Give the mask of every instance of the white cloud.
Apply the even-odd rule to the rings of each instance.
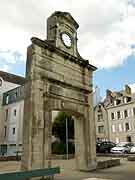
[[[4,64],[0,69],[2,71],[8,72],[10,69],[8,65]]]
[[[12,53],[17,51],[22,54],[22,59],[26,60],[26,48],[30,43],[30,39],[33,35],[43,39],[47,38],[46,37],[46,21],[47,17],[51,15],[55,10],[69,11],[79,24],[80,26],[78,33],[78,44],[80,53],[83,57],[88,59],[97,66],[106,68],[113,67],[117,66],[123,63],[126,58],[132,54],[135,54],[135,48],[131,48],[134,43],[135,45],[135,25],[134,21],[135,17],[135,8],[133,0],[103,0],[105,1],[97,0],[90,1],[88,0],[83,1],[71,0],[61,0],[57,1],[49,0],[44,1],[42,0],[37,1],[37,0],[26,1],[16,0],[12,1],[8,0],[4,0],[1,4],[0,9],[0,48],[10,52],[5,54],[0,53],[0,57],[5,57],[2,63],[15,63],[15,59]]]

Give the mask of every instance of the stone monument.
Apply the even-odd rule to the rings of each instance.
[[[97,69],[93,65],[89,64],[89,61],[82,58],[79,54],[77,48],[77,30],[79,26],[70,13],[56,11],[47,19],[47,40],[42,40],[35,37],[31,39],[32,43],[27,50],[26,78],[25,91],[24,118],[23,137],[23,144],[22,167],[23,170],[28,170],[38,168],[46,168],[51,166],[51,132],[52,134],[51,125],[51,114],[53,110],[69,112],[75,117],[75,156],[77,169],[87,171],[92,170],[96,168],[96,164],[95,124],[93,114],[92,73]]]

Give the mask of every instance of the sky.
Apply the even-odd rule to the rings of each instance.
[[[46,39],[46,19],[55,11],[66,11],[71,13],[71,14],[80,26],[78,30],[78,48],[80,53],[83,58],[88,59],[90,63],[98,67],[98,70],[94,74],[94,86],[99,86],[102,97],[105,95],[106,89],[117,90],[121,90],[125,84],[130,84],[133,88],[135,85],[135,78],[134,74],[135,64],[135,0],[87,0],[83,1],[75,0],[57,0],[59,1],[49,0],[5,0],[1,2],[0,11],[0,70],[6,71],[24,76],[25,72],[26,54],[27,46],[31,43],[30,39],[34,36],[42,39]]]

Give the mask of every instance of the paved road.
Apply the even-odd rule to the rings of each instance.
[[[82,172],[78,172],[72,169],[67,169],[65,172],[62,168],[62,172],[61,174],[56,176],[56,180],[81,180],[89,178],[100,178],[116,180],[135,180],[135,162],[130,162],[126,160],[121,160],[121,165],[119,166],[106,169],[94,171],[94,172],[87,173]]]
[[[130,162],[126,160],[122,159],[121,160],[121,165],[119,166],[106,169],[102,170],[98,170],[93,172],[85,173],[87,172],[80,172],[75,170],[75,165],[74,160],[59,160],[53,161],[53,165],[57,166],[56,165],[61,167],[61,173],[60,175],[56,175],[55,180],[83,180],[89,178],[96,178],[94,177],[100,178],[116,180],[135,180],[135,162]],[[20,168],[20,162],[11,161],[9,162],[0,162],[0,173],[5,172],[14,171],[18,171]]]

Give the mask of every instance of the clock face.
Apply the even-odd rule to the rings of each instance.
[[[69,48],[71,47],[71,38],[68,34],[64,33],[62,33],[62,40],[65,46]]]

